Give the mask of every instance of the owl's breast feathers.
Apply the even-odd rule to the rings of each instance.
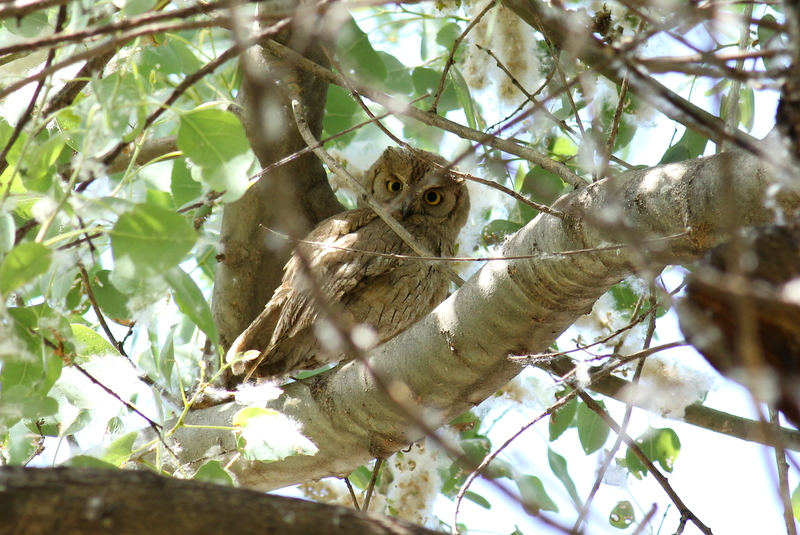
[[[257,376],[275,376],[298,370],[315,368],[348,357],[339,349],[325,347],[318,339],[314,327],[321,314],[317,299],[322,298],[347,324],[365,323],[376,331],[378,342],[382,343],[403,331],[429,312],[447,296],[448,280],[430,261],[400,258],[393,255],[414,255],[411,249],[370,208],[360,208],[332,216],[313,230],[298,247],[285,268],[283,280],[262,313],[233,343],[226,355],[228,362],[234,361],[239,353],[254,350],[259,352],[234,363],[232,369],[235,374],[247,372]],[[427,247],[449,254],[454,245],[428,239],[417,229],[409,228],[410,232]],[[315,283],[316,289],[307,280],[299,254],[306,259]]]

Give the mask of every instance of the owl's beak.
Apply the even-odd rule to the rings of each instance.
[[[403,196],[403,197],[396,199],[391,203],[389,211],[393,218],[399,221],[403,221],[412,213],[413,203],[413,199],[409,196]]]

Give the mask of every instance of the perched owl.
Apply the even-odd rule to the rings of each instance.
[[[376,255],[371,253],[415,256],[413,250],[370,208],[363,207],[338,214],[323,221],[304,240],[330,245],[341,249],[301,243],[284,269],[282,282],[263,311],[233,343],[225,356],[229,362],[241,359],[232,366],[233,374],[247,373],[256,377],[279,376],[295,371],[312,369],[347,358],[342,351],[320,341],[317,325],[325,316],[308,284],[298,254],[298,249],[305,258],[325,300],[348,325],[363,323],[371,327],[377,335],[377,343],[382,343],[402,332],[427,314],[446,297],[450,280],[433,262]],[[466,183],[441,169],[448,163],[436,154],[414,149],[388,148],[366,173],[363,182],[366,188],[418,242],[438,257],[452,256],[457,235],[467,220],[470,205]],[[243,360],[240,353],[255,350]]]

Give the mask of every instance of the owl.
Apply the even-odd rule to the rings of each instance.
[[[226,356],[234,374],[261,377],[279,377],[296,371],[312,369],[348,358],[337,345],[320,336],[327,310],[331,310],[348,325],[366,324],[376,333],[378,345],[401,333],[427,314],[447,296],[449,280],[435,262],[390,256],[417,254],[369,207],[360,207],[324,220],[299,244],[285,268],[282,282],[263,311],[233,343]],[[465,181],[443,171],[448,163],[438,155],[415,149],[388,148],[367,171],[362,182],[375,199],[423,246],[439,257],[453,256],[457,236],[467,220],[470,203]],[[312,290],[298,252],[308,261],[309,270],[318,286],[317,292]],[[330,308],[320,306],[320,296]]]

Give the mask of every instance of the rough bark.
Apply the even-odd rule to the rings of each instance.
[[[19,535],[86,535],[99,534],[132,535],[214,534],[261,535],[279,533],[283,535],[329,535],[361,533],[371,535],[425,535],[438,533],[409,523],[384,516],[359,512],[353,509],[199,482],[160,477],[149,472],[70,468],[38,469],[3,466],[0,470],[0,533]]]
[[[759,224],[774,220],[774,211],[764,206],[778,206],[789,215],[800,207],[800,190],[785,184],[767,204],[765,195],[774,178],[763,162],[746,152],[736,152],[631,172],[604,180],[562,198],[554,205],[568,216],[564,220],[541,214],[504,245],[502,255],[509,257],[535,255],[529,258],[490,262],[457,292],[409,331],[376,349],[369,358],[369,368],[360,362],[350,362],[321,375],[289,385],[284,396],[269,405],[302,422],[305,434],[321,448],[316,456],[300,456],[269,464],[239,460],[231,466],[242,485],[265,490],[333,475],[345,475],[374,456],[386,456],[423,436],[419,421],[433,430],[487,398],[519,372],[521,367],[507,356],[543,351],[612,285],[631,273],[694,260],[723,239],[733,227]],[[175,436],[182,445],[182,462],[202,463],[210,445],[220,445],[224,457],[234,455],[230,433],[209,429],[184,429]],[[193,413],[187,423],[226,426],[239,405],[229,404]],[[601,247],[618,243],[639,245],[567,256],[557,253]],[[731,202],[720,203],[719,191],[732,191]],[[646,244],[644,240],[684,234],[675,239]],[[392,400],[379,382],[391,385]]]
[[[323,219],[343,209],[329,187],[324,169],[316,156],[308,153],[270,171],[254,184],[241,199],[225,206],[220,237],[220,253],[213,296],[213,311],[223,348],[227,349],[232,342],[262,310],[280,281],[283,267],[291,250],[286,243],[271,236],[267,228],[295,235],[303,235]],[[310,128],[318,138],[321,132],[328,84],[301,71],[294,66],[259,47],[254,47],[243,57],[242,66],[245,74],[240,101],[244,110],[240,114],[252,147],[261,164],[265,168],[307,147],[295,126],[289,99],[283,89],[288,84],[294,84],[305,100]],[[316,62],[325,65],[329,63],[321,47],[335,34],[335,21],[315,17],[298,9],[297,23],[277,40]],[[262,9],[274,9],[274,3],[266,2]]]

